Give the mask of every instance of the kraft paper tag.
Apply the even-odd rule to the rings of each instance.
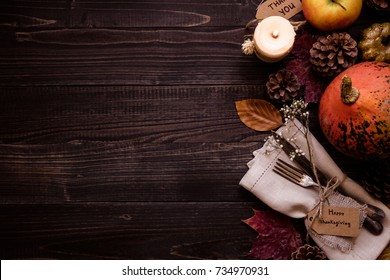
[[[340,236],[347,237],[356,237],[359,235],[360,227],[360,208],[348,208],[323,205],[322,222],[319,217],[314,218],[315,214],[317,210],[317,207],[310,211],[307,217],[309,225],[316,233],[320,234]]]
[[[270,16],[280,16],[289,19],[301,11],[302,11],[302,5],[301,0],[266,0],[268,1],[264,1],[258,6],[256,16],[257,19],[263,19]]]

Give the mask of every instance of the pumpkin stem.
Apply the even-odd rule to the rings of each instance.
[[[351,104],[355,103],[357,99],[358,99],[360,94],[358,89],[353,87],[352,86],[352,81],[350,77],[345,76],[342,78],[341,87],[340,85],[341,98],[344,104]]]

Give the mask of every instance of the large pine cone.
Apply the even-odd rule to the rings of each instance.
[[[385,204],[390,204],[390,163],[386,162],[381,162],[376,164],[371,164],[365,168],[362,174],[361,183],[364,188],[373,196]]]
[[[295,252],[293,252],[291,256],[292,260],[323,260],[327,259],[327,257],[323,251],[318,247],[316,246],[312,246],[308,244],[305,244],[297,249]]]
[[[314,70],[323,77],[333,77],[354,64],[357,58],[358,52],[357,43],[349,34],[344,32],[340,33],[335,32],[327,36],[320,36],[310,50],[310,61]]]

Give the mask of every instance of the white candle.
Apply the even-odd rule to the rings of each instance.
[[[255,30],[253,38],[254,43],[255,47],[255,52],[258,57],[262,60],[266,62],[275,62],[279,61],[288,55],[293,46],[295,38],[295,32],[293,27],[290,22],[286,19],[282,17],[278,16],[271,16],[266,18],[259,22]]]

